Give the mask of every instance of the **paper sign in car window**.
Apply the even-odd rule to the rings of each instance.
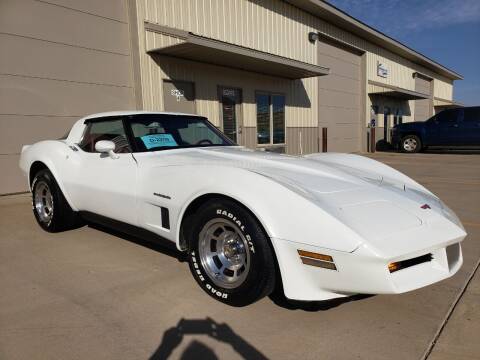
[[[146,135],[141,137],[141,139],[145,145],[147,149],[150,149],[156,147],[173,147],[178,145],[171,134],[149,134],[151,135]]]

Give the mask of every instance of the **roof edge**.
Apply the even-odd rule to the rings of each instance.
[[[284,0],[287,2],[324,20],[333,24],[333,25],[355,34],[364,39],[393,52],[450,79],[455,80],[463,80],[462,75],[444,66],[430,58],[418,52],[397,40],[389,36],[353,17],[347,13],[323,0]]]
[[[330,73],[330,69],[324,66],[308,63],[294,59],[239,45],[203,36],[190,32],[146,21],[144,23],[145,31],[147,31],[172,36],[184,41],[180,44],[170,45],[159,47],[147,48],[146,52],[150,54],[153,53],[169,54],[169,49],[174,49],[186,45],[193,45],[219,52],[235,54],[244,58],[255,59],[259,61],[267,62],[303,72],[301,77],[294,76],[294,77],[287,76],[285,78],[296,79],[326,75]],[[224,64],[219,64],[215,62],[210,62],[215,65],[227,66]],[[240,67],[231,65],[230,67],[243,69]],[[245,67],[243,70],[254,71]],[[271,76],[272,74],[266,73]]]
[[[391,91],[401,93],[411,97],[410,101],[411,100],[420,99],[429,99],[431,95],[411,90],[387,84],[384,83],[371,80],[368,80],[368,84],[371,85],[391,90]],[[371,95],[380,95],[383,93],[381,92],[372,92],[368,94]]]

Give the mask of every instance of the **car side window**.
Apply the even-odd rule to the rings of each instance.
[[[440,123],[441,124],[445,124],[457,122],[458,112],[454,110],[444,110],[436,115],[435,121]]]
[[[114,142],[115,146],[115,153],[128,153],[132,151],[125,132],[122,119],[110,119],[103,121],[96,121],[88,123],[84,134],[79,146],[82,150],[93,153],[96,152],[95,145],[99,140],[108,140]]]

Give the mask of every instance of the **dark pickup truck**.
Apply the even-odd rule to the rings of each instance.
[[[394,148],[401,151],[411,153],[418,152],[426,148],[452,148],[475,149],[480,148],[480,106],[475,107],[466,107],[443,110],[426,121],[405,123],[397,125],[392,129],[391,137]]]

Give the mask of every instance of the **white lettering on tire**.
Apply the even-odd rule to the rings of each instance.
[[[219,209],[216,210],[217,215],[220,215],[225,216],[230,219],[240,228],[242,232],[245,232],[245,227],[242,223],[236,216],[229,212],[225,210]],[[255,253],[255,250],[253,242],[250,235],[249,234],[245,234],[245,238],[246,238],[249,245],[249,248],[252,253]]]
[[[202,282],[205,282],[205,279],[200,270],[195,255],[195,251],[191,251],[191,257],[195,270],[195,271],[199,278]],[[206,283],[205,286],[211,293],[221,298],[226,299],[228,298],[228,294],[220,291],[216,289],[211,285],[208,283]]]
[[[214,288],[214,287],[207,283],[206,286],[206,287],[211,293],[216,295],[217,296],[222,298],[225,299],[229,296],[228,295],[227,293],[224,293]]]
[[[195,252],[193,250],[191,253],[191,256],[194,268],[195,268],[195,271],[201,281],[204,282],[205,280],[205,279],[200,270],[195,256]]]

